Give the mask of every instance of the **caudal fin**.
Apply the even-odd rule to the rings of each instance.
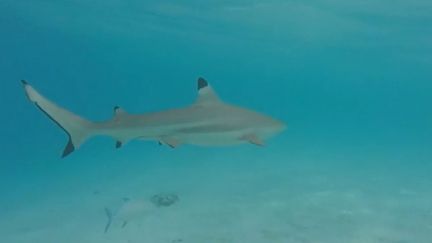
[[[107,208],[105,208],[105,213],[107,216],[108,220],[104,230],[104,233],[107,233],[109,229],[112,222],[113,216],[111,211]]]
[[[63,152],[62,157],[65,157],[71,153],[83,143],[88,137],[92,135],[92,131],[94,127],[93,123],[57,105],[44,97],[25,81],[22,80],[27,97],[46,115],[66,132],[69,136],[69,140]]]

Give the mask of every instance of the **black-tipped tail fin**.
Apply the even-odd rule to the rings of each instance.
[[[72,142],[71,138],[69,138],[68,142],[63,152],[62,157],[63,158],[67,156],[72,153],[75,149],[75,148]]]
[[[63,158],[70,154],[84,142],[89,137],[93,134],[94,124],[91,122],[57,105],[43,96],[36,90],[31,86],[30,86],[26,80],[22,80],[25,92],[30,101],[32,101],[36,106],[39,109],[49,118],[66,132],[69,136],[69,140],[63,152],[62,156]]]

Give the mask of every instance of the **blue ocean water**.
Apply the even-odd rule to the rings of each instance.
[[[424,0],[404,1],[266,1],[73,1],[22,1],[0,0],[0,101],[2,105],[0,132],[2,136],[0,162],[0,238],[5,242],[283,242],[386,242],[431,242],[432,236],[432,148],[432,27],[432,2]],[[27,100],[19,80],[25,79],[50,99],[82,116],[95,121],[110,119],[116,104],[133,113],[149,112],[188,105],[196,99],[196,78],[204,76],[223,100],[259,111],[286,122],[288,130],[267,142],[264,148],[247,145],[218,148],[204,148],[186,145],[173,150],[153,143],[135,141],[116,151],[113,139],[101,137],[90,140],[68,158],[59,159],[68,137]],[[109,233],[103,233],[107,218],[103,208],[122,209],[123,197],[145,201],[158,193],[175,193],[181,199],[171,207],[137,211],[126,227],[115,221]]]

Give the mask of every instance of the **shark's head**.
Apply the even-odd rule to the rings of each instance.
[[[287,127],[285,123],[279,120],[268,117],[266,117],[266,121],[260,129],[260,136],[264,139],[266,139],[274,136],[284,131],[286,128]]]
[[[287,127],[287,125],[283,122],[279,120],[273,119],[273,121],[271,127],[271,128],[274,132],[274,134],[280,133],[280,132],[284,131]]]

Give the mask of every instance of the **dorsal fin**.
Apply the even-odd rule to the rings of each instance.
[[[126,115],[127,113],[125,110],[118,106],[115,106],[114,109],[114,116],[116,117],[120,115],[120,116],[122,115]]]
[[[201,104],[199,105],[206,104],[217,103],[221,102],[221,101],[216,93],[209,84],[204,78],[200,77],[197,81],[198,95],[198,97],[196,101],[196,104]]]

